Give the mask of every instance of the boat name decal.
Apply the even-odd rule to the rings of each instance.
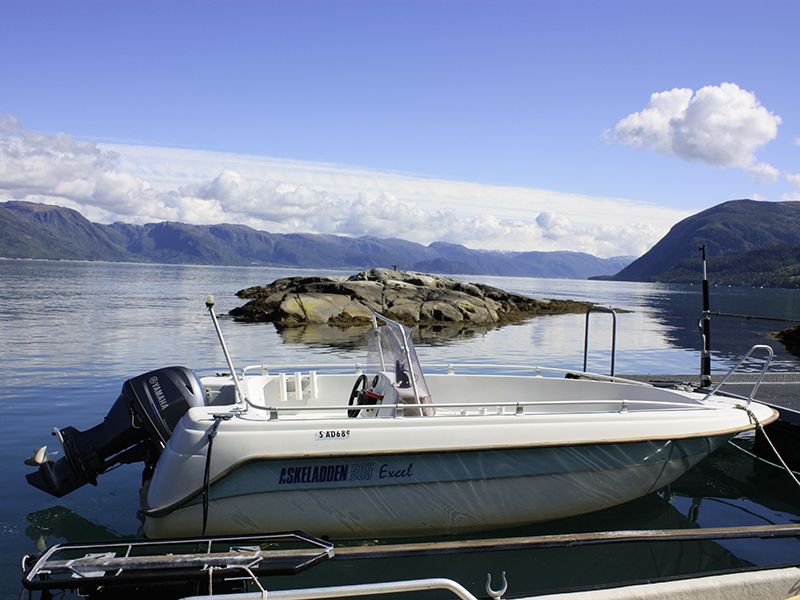
[[[366,462],[360,463],[303,466],[281,467],[278,478],[278,485],[287,485],[317,483],[329,483],[349,481],[369,481],[375,478],[379,480],[393,480],[413,478],[413,461],[400,466],[388,463],[377,463]]]
[[[346,481],[348,478],[349,465],[344,464],[342,465],[326,465],[295,467],[285,467],[281,468],[278,484],[284,484],[309,483],[321,483]]]
[[[388,466],[390,465],[383,463],[379,471],[379,479],[391,479],[412,477],[412,473],[413,463],[410,463],[402,469],[393,469]]]
[[[158,377],[153,376],[148,380],[152,388],[152,390],[155,395],[159,405],[162,411],[168,407],[168,403],[159,382]]]
[[[317,440],[340,439],[344,439],[349,438],[350,434],[350,429],[344,429],[342,430],[321,430],[317,431],[315,437]]]

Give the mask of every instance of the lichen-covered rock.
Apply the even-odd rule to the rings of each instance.
[[[369,323],[373,310],[408,324],[464,323],[481,324],[499,324],[523,319],[535,315],[585,311],[591,304],[579,301],[539,299],[512,293],[483,284],[469,284],[446,277],[408,271],[397,271],[386,269],[371,269],[346,278],[324,277],[290,277],[277,280],[266,286],[255,286],[239,291],[236,296],[250,300],[244,305],[229,312],[238,321],[269,321],[286,326],[313,323],[325,323],[343,325]]]
[[[464,315],[460,308],[452,304],[438,300],[427,301],[422,304],[419,310],[420,318],[425,321],[454,322],[460,322],[464,320]]]
[[[310,293],[296,294],[295,298],[305,317],[304,321],[311,323],[326,323],[343,312],[346,306],[352,302],[349,296],[332,293],[322,293],[312,292]]]
[[[374,281],[347,281],[339,284],[342,290],[353,298],[379,311],[382,307],[384,286],[380,282]]]
[[[420,305],[418,302],[410,301],[400,301],[393,303],[385,310],[383,314],[388,317],[397,321],[406,322],[419,322],[420,318]]]

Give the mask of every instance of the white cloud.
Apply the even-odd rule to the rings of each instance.
[[[0,120],[0,180],[4,189],[18,191],[23,194],[54,193],[68,197],[85,197],[91,194],[95,179],[112,168],[117,156],[114,152],[100,150],[95,144],[78,140],[62,134],[50,136],[22,129],[15,117],[7,116]]]
[[[793,191],[783,194],[780,200],[787,201],[791,200],[794,201],[800,200],[800,173],[797,174],[793,173],[784,173],[785,177],[790,184],[794,187]]]
[[[0,120],[0,197],[56,203],[79,210],[90,219],[105,222],[116,220],[139,223],[173,219],[193,223],[238,223],[275,232],[307,232],[396,237],[423,243],[439,240],[480,248],[506,250],[577,250],[604,256],[643,253],[687,212],[637,202],[535,189],[485,185],[335,165],[173,148],[102,144],[74,139],[66,135],[47,135],[22,129],[13,116]]]
[[[781,177],[781,171],[769,164],[765,163],[756,163],[754,164],[743,168],[760,179],[769,182],[775,182]]]
[[[178,194],[186,201],[193,199],[203,202],[210,203],[223,213],[233,215],[271,226],[281,231],[294,231],[306,224],[309,229],[319,229],[319,222],[346,208],[344,201],[334,195],[316,191],[301,185],[293,185],[271,180],[256,180],[247,178],[234,170],[224,170],[212,179],[178,188]]]
[[[147,182],[133,175],[117,171],[116,166],[119,156],[116,152],[102,149],[92,142],[78,140],[65,134],[49,135],[23,129],[14,117],[7,116],[0,121],[0,189],[9,197],[49,201],[55,200],[74,208],[88,206],[95,209],[95,214],[123,217],[132,217],[138,220],[175,218],[179,215],[164,202],[161,194],[152,189]]]
[[[781,118],[762,106],[754,94],[733,83],[723,83],[718,86],[705,86],[696,91],[686,88],[677,88],[652,94],[648,106],[641,111],[629,115],[618,122],[610,135],[616,142],[647,148],[720,167],[738,167],[764,179],[775,181],[781,173],[775,167],[757,160],[754,152],[776,137]]]
[[[318,223],[319,231],[357,235],[391,235],[425,243],[435,240],[466,244],[472,247],[511,250],[580,250],[604,256],[619,254],[642,254],[677,221],[687,216],[689,212],[627,200],[579,195],[540,189],[507,187],[437,179],[394,172],[371,170],[346,166],[196,150],[114,144],[102,145],[121,154],[120,166],[146,177],[152,184],[171,190],[189,178],[213,179],[221,169],[234,170],[246,179],[280,181],[285,187],[300,186],[313,190],[321,190],[344,201],[349,210],[324,213],[327,224]],[[569,220],[572,228],[557,233],[536,223],[536,218],[542,211]],[[283,231],[265,223],[263,227]],[[601,238],[605,231],[617,232]],[[307,224],[303,231],[311,231],[311,224]]]
[[[562,215],[555,214],[549,211],[542,211],[536,218],[536,223],[542,230],[542,234],[547,238],[556,240],[569,234],[572,228],[572,224],[568,218]]]

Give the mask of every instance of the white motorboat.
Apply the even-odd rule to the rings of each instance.
[[[367,364],[347,373],[340,368],[252,366],[233,377],[229,374],[200,378],[184,367],[163,368],[128,380],[104,422],[82,433],[71,427],[57,431],[66,455],[56,461],[42,448],[28,461],[39,468],[26,477],[32,485],[61,497],[119,463],[145,462],[141,501],[145,535],[156,538],[200,534],[232,534],[294,529],[337,538],[447,534],[515,526],[595,511],[634,499],[665,487],[736,434],[777,419],[775,410],[748,399],[728,397],[716,392],[668,389],[613,377],[530,367],[517,369],[495,365],[449,366],[423,373],[407,327],[376,314]],[[231,374],[234,369],[220,334]]]

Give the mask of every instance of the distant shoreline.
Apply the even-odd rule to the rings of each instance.
[[[119,261],[76,259],[57,259],[6,257],[0,255],[0,261],[33,262],[63,264],[93,264],[177,267],[225,269],[268,269],[288,272],[331,273],[340,273],[348,275],[353,275],[354,267],[347,267],[330,268],[324,267],[307,267],[277,266],[261,264],[245,265],[229,265],[194,263],[170,263],[135,261]],[[551,281],[590,281],[594,278],[581,279],[562,277],[541,277],[522,275],[481,274],[437,273],[435,274],[461,278],[479,277],[496,278],[529,279],[539,279]],[[613,282],[617,283],[632,283],[630,282]]]
[[[391,237],[357,236],[311,233],[276,233],[233,224],[212,224],[200,225],[168,221],[139,225],[121,222],[107,224],[92,222],[75,210],[59,206],[21,201],[0,202],[0,254],[12,258],[64,259],[149,264],[188,264],[279,268],[324,269],[362,271],[377,267],[396,268],[428,273],[585,279],[591,276],[616,273],[635,258],[627,256],[604,258],[583,252],[569,251],[505,251],[476,249],[448,242],[436,241],[427,244]]]
[[[197,268],[221,270],[226,269],[263,269],[284,272],[288,274],[305,273],[312,274],[316,273],[350,275],[354,272],[353,268],[293,267],[264,265],[230,265],[187,263],[170,263],[127,261],[118,261],[75,259],[51,259],[6,257],[0,256],[0,262],[71,264],[167,267]],[[473,278],[534,280],[576,282],[588,282],[602,284],[627,285],[655,285],[691,289],[700,293],[700,287],[692,283],[676,282],[641,282],[609,279],[595,277],[584,279],[549,277],[540,277],[519,275],[474,274],[438,273],[434,275],[443,275],[465,280]],[[749,286],[723,286],[727,289],[756,289]],[[792,291],[796,288],[785,288],[772,287],[763,289]],[[718,286],[712,285],[712,290]]]

